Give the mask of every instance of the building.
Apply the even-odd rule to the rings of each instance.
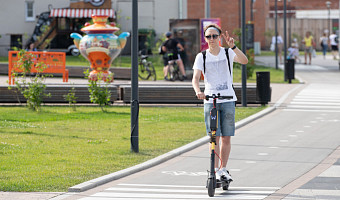
[[[7,2],[0,7],[0,23],[2,27],[0,30],[0,56],[7,56],[9,50],[13,47],[25,48],[25,47],[34,35],[36,26],[40,26],[39,17],[41,13],[53,11],[53,9],[68,9],[72,7],[75,7],[80,4],[85,4],[89,8],[96,8],[108,3],[111,8],[115,11],[116,21],[120,26],[122,31],[131,31],[132,27],[132,0],[12,0]],[[138,11],[139,19],[139,29],[149,29],[154,31],[157,37],[157,38],[169,30],[169,19],[176,18],[182,18],[186,17],[186,0],[138,0],[139,7]],[[67,27],[70,20],[66,19],[60,20],[59,18],[58,28]],[[91,20],[89,16],[77,17],[80,22],[89,21]],[[66,39],[60,39],[61,43]],[[41,26],[42,29],[47,27],[45,26]],[[65,29],[64,34],[68,33]],[[45,23],[47,24],[53,23],[51,22]]]
[[[39,22],[38,16],[42,13],[47,12],[59,8],[69,9],[71,4],[76,5],[81,3],[86,4],[92,8],[95,8],[104,4],[115,11],[116,21],[120,26],[123,31],[131,31],[132,27],[132,0],[10,0],[3,4],[0,8],[0,22],[2,26],[0,30],[0,56],[6,56],[9,49],[14,46],[24,48],[31,38],[36,27]],[[319,0],[286,0],[287,4],[287,14],[288,20],[287,24],[288,42],[294,37],[302,38],[307,30],[312,32],[316,39],[325,31],[337,29],[339,16],[339,5],[337,0],[331,0],[327,1]],[[170,29],[170,19],[200,19],[205,18],[204,6],[206,0],[138,0],[138,15],[139,29],[152,31],[154,35],[154,41],[161,37]],[[254,22],[254,42],[259,43],[262,49],[269,49],[271,37],[274,31],[275,0],[246,0],[246,22]],[[241,28],[241,0],[210,0],[210,18],[220,18],[222,29],[227,30],[231,33],[235,30]],[[283,0],[277,1],[278,27],[279,32],[283,35]],[[83,17],[77,21],[82,23],[91,19],[87,17]],[[66,19],[64,26],[69,26]]]

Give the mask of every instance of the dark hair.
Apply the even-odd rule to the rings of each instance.
[[[216,28],[219,32],[220,35],[222,32],[221,28],[216,24],[210,24],[204,27],[204,35],[206,31],[206,30],[211,27],[212,27]]]
[[[165,34],[167,38],[171,37],[172,33],[170,32],[168,32]]]

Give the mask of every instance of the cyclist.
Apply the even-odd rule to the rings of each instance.
[[[165,35],[167,39],[163,44],[162,47],[161,46],[163,52],[167,52],[163,55],[164,67],[164,71],[163,69],[164,75],[164,79],[169,81],[168,76],[169,69],[168,62],[171,60],[176,60],[176,62],[179,67],[181,73],[183,77],[182,79],[184,80],[187,79],[187,78],[183,63],[178,53],[178,48],[182,51],[184,50],[183,46],[176,40],[172,38],[172,34],[171,32],[167,32]],[[168,54],[172,54],[171,58],[170,56],[169,58]]]
[[[218,158],[215,156],[215,163],[216,179],[220,179],[223,174],[229,181],[233,180],[226,168],[230,153],[231,147],[231,136],[234,136],[235,130],[235,106],[236,96],[232,86],[233,82],[232,77],[233,62],[237,62],[243,64],[247,64],[248,60],[242,51],[237,48],[232,37],[230,37],[227,31],[223,35],[220,27],[215,24],[210,24],[204,28],[205,41],[207,42],[208,48],[206,51],[206,58],[203,62],[203,53],[198,53],[193,66],[194,72],[192,82],[197,98],[200,99],[205,99],[205,95],[219,94],[222,96],[233,96],[233,99],[227,100],[217,100],[217,104],[216,107],[219,115],[218,122],[218,128],[216,132],[216,143],[215,152],[220,155],[221,161],[221,167],[218,166]],[[210,111],[213,106],[211,98],[209,101],[204,100],[204,110],[206,129],[208,134],[210,131]],[[227,49],[229,58],[227,58],[227,54],[225,48],[219,46],[219,42],[221,39],[221,34],[225,40],[227,44],[230,48]],[[199,80],[203,71],[205,87],[204,93],[200,91]],[[221,145],[219,144],[221,139]]]

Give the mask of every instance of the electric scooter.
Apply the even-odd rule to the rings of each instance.
[[[208,178],[206,188],[207,186],[208,192],[209,197],[213,197],[215,193],[215,189],[218,188],[222,187],[224,191],[225,190],[228,190],[231,180],[227,180],[226,176],[221,176],[221,180],[216,181],[215,162],[215,154],[216,136],[216,132],[218,128],[218,113],[216,107],[216,103],[217,99],[231,99],[234,97],[232,96],[222,96],[220,96],[219,92],[217,95],[213,94],[212,96],[206,95],[206,100],[209,100],[211,97],[213,100],[213,107],[210,112],[210,128],[211,132],[209,133],[211,146],[210,168],[210,171],[208,171]]]

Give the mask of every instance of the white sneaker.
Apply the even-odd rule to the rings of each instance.
[[[216,167],[215,172],[216,180],[220,181],[221,180],[222,172],[217,168]]]
[[[222,173],[221,174],[220,176],[225,176],[228,181],[233,181],[233,180],[228,170],[225,169],[227,168],[223,168],[220,170],[218,171]]]

